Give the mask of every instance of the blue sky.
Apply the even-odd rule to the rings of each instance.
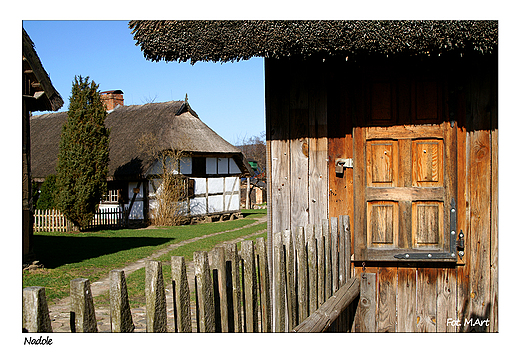
[[[67,110],[72,85],[75,75],[88,76],[98,84],[100,91],[119,89],[124,92],[125,105],[142,104],[175,100],[183,100],[187,94],[191,106],[205,123],[230,143],[235,144],[245,138],[258,135],[265,130],[264,79],[264,64],[262,58],[254,58],[249,60],[223,64],[200,62],[194,64],[174,62],[153,62],[145,59],[139,47],[136,46],[127,21],[23,21],[23,27],[34,42],[37,53],[54,86],[65,101],[61,111]]]

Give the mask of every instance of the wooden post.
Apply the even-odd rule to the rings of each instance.
[[[342,226],[345,231],[345,268],[346,280],[348,280],[351,276],[351,236],[350,223],[350,219],[349,215],[346,215],[342,216]]]
[[[256,238],[256,251],[258,259],[259,277],[259,286],[261,313],[261,332],[271,332],[272,328],[271,321],[271,299],[270,282],[267,250],[264,238]]]
[[[290,330],[298,324],[298,304],[296,292],[295,273],[296,275],[295,266],[295,255],[294,244],[291,231],[289,230],[284,230],[283,235],[283,241],[285,246],[284,259],[285,268],[281,270],[285,273],[286,296],[287,300],[288,324],[288,330]]]
[[[346,283],[346,270],[345,241],[345,229],[343,225],[343,216],[340,215],[338,218],[338,269],[339,273],[338,278],[338,289]]]
[[[79,278],[70,281],[71,312],[71,316],[70,320],[72,332],[98,332],[93,302],[92,293],[90,287],[89,279]]]
[[[146,262],[145,283],[146,311],[146,332],[167,332],[167,315],[165,293],[161,262],[149,260]]]
[[[245,332],[258,332],[258,317],[257,294],[257,286],[254,247],[252,240],[241,241],[241,249],[243,261],[244,291],[244,296],[245,300],[244,304],[245,308]]]
[[[128,297],[127,288],[124,272],[123,270],[113,270],[109,272],[110,286],[110,312],[111,332],[117,332],[121,333],[126,332],[133,332],[135,327],[133,323]]]
[[[285,332],[285,264],[282,237],[282,232],[278,232],[273,235],[273,248],[274,252],[273,257],[273,272],[274,276],[273,280],[274,294],[274,308],[273,312],[274,316],[274,332]]]
[[[192,332],[192,324],[190,306],[190,294],[189,290],[185,260],[183,256],[171,256],[171,266],[173,294],[174,320],[175,332]]]
[[[331,239],[329,229],[329,223],[328,219],[322,219],[322,233],[324,237],[324,248],[325,256],[324,254],[325,264],[325,302],[332,294],[332,270],[331,247]]]
[[[304,232],[304,227],[298,227],[296,240],[296,244],[298,275],[298,310],[299,308],[298,323],[300,323],[308,317],[309,310],[308,309],[308,285],[307,262],[307,256]]]
[[[230,325],[230,332],[242,332],[242,300],[240,284],[240,278],[239,257],[236,243],[235,243],[225,245],[226,255],[226,267],[227,275],[230,279],[227,284],[228,288],[228,299],[231,303],[228,307],[228,321]]]
[[[213,289],[209,265],[208,254],[207,252],[198,251],[193,253],[194,264],[195,266],[196,294],[199,307],[200,318],[199,319],[201,332],[215,332],[215,313]]]
[[[250,209],[250,177],[247,177],[246,180],[247,180],[246,193],[246,199],[245,203],[246,203],[245,207],[246,209]]]
[[[305,225],[305,237],[307,240],[307,247],[308,252],[307,256],[308,278],[308,287],[309,285],[308,293],[309,307],[308,316],[317,309],[318,305],[317,273],[317,248],[316,239],[314,233],[314,225]]]
[[[34,286],[30,287],[23,288],[23,330],[26,332],[36,332],[34,333],[52,332],[52,329],[44,287]]]
[[[325,295],[325,284],[326,280],[325,273],[325,240],[322,234],[322,230],[321,225],[315,225],[315,231],[317,246],[317,289],[318,293],[317,297],[318,303],[318,307],[323,304],[326,300]]]
[[[217,246],[212,252],[213,256],[213,265],[215,269],[216,274],[213,279],[217,285],[215,289],[215,309],[219,308],[220,316],[220,322],[221,332],[229,332],[229,324],[227,286],[227,277],[225,253],[225,249],[221,246]]]
[[[331,217],[330,223],[331,233],[331,248],[332,270],[332,295],[339,289],[339,275],[338,242],[338,221],[337,217]]]

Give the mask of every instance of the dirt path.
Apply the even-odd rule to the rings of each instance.
[[[144,267],[147,260],[154,260],[174,249],[193,242],[221,234],[252,227],[266,221],[267,215],[258,219],[252,224],[230,230],[205,235],[180,242],[169,246],[156,252],[149,256],[127,265],[120,269],[124,271],[126,277],[135,271]],[[55,304],[49,306],[49,311],[53,332],[70,332],[70,296],[60,300]],[[99,332],[110,332],[110,314],[108,306],[103,306],[95,305],[96,318],[98,322],[98,328]],[[139,308],[131,309],[134,323],[136,327],[135,332],[146,332],[146,322],[145,309],[144,306]],[[108,276],[95,282],[91,283],[92,294],[94,298],[105,293],[109,290],[109,278]],[[166,284],[166,293],[168,320],[168,329],[170,333],[173,329],[172,284]],[[187,271],[190,289],[194,288],[193,278],[194,274],[193,262],[187,262]],[[235,243],[259,234],[265,232],[265,229],[260,231],[237,238],[231,241],[222,242],[221,244],[228,243]]]

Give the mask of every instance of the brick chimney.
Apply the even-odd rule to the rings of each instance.
[[[112,91],[108,91],[100,92],[101,98],[101,99],[104,103],[107,111],[110,111],[114,109],[118,106],[123,106],[124,104],[123,93],[121,90],[110,90]]]

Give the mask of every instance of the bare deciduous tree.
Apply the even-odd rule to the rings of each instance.
[[[152,132],[141,136],[138,141],[138,145],[141,152],[146,154],[151,157],[156,161],[150,176],[150,182],[153,192],[150,196],[151,220],[152,224],[166,226],[178,225],[184,223],[187,218],[189,203],[187,195],[188,191],[188,185],[187,178],[180,174],[180,166],[186,153],[175,149],[163,150],[158,149],[157,137]]]

